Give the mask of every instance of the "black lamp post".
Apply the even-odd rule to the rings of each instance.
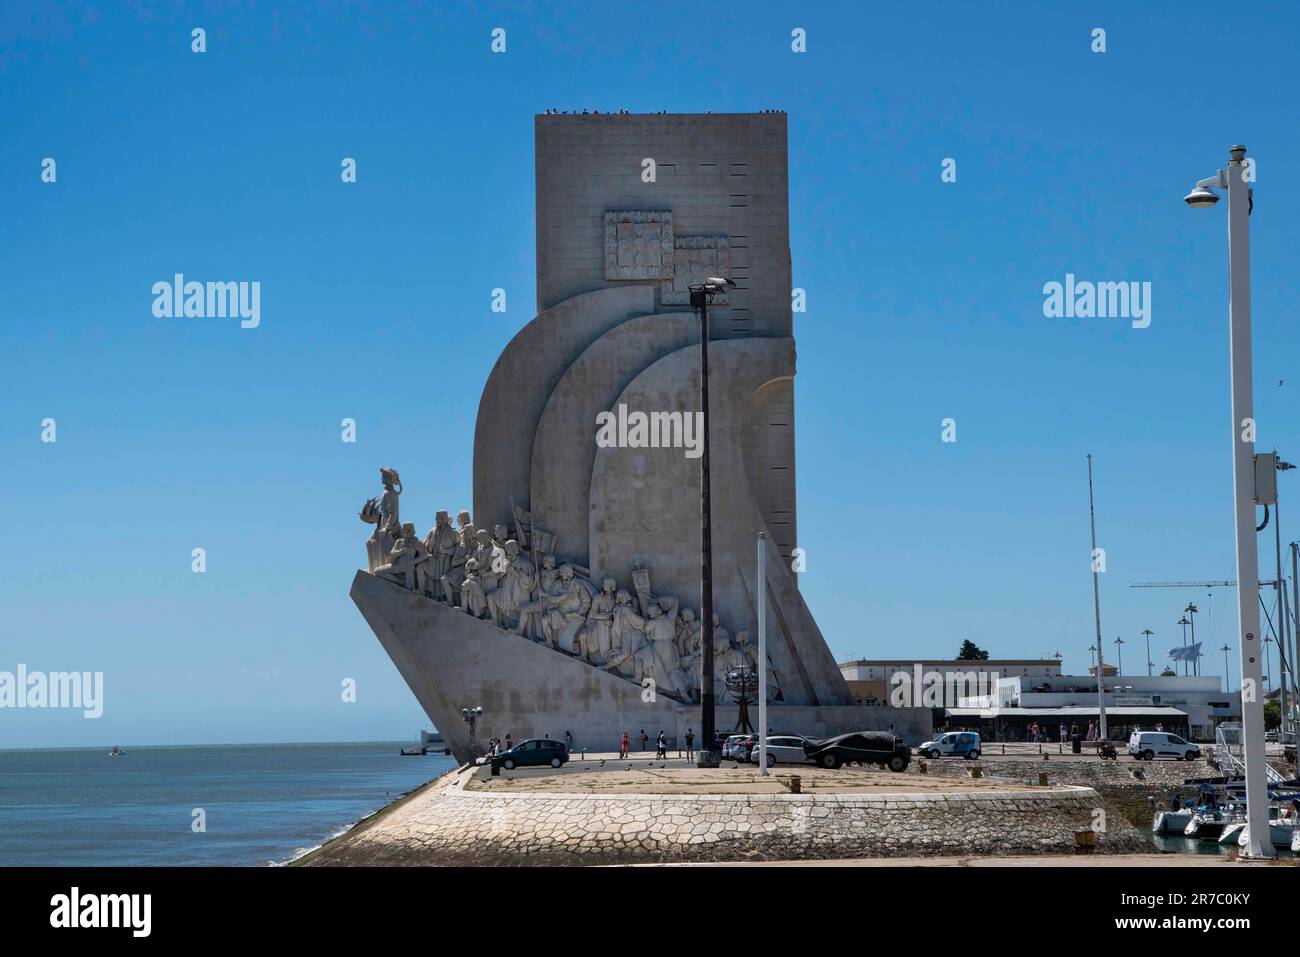
[[[697,752],[697,767],[720,767],[720,756],[716,747],[715,711],[712,578],[711,509],[708,370],[708,305],[716,295],[735,285],[731,279],[711,277],[689,286],[691,306],[700,310],[702,438],[701,473],[701,612],[703,627],[701,694],[701,745]]]
[[[481,717],[483,710],[481,706],[470,709],[462,709],[462,718],[469,726],[471,749],[471,765],[477,759],[478,751],[476,736],[476,722],[478,717]]]

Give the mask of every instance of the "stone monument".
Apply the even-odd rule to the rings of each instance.
[[[700,601],[700,466],[692,426],[699,414],[699,321],[688,305],[688,284],[719,274],[737,283],[710,306],[710,426],[718,728],[734,725],[736,705],[723,691],[728,671],[755,667],[758,585],[754,541],[767,532],[767,641],[772,727],[815,735],[892,726],[901,734],[920,737],[929,729],[928,714],[857,706],[802,596],[791,563],[797,541],[793,404],[795,367],[788,226],[786,114],[548,114],[535,117],[538,314],[517,333],[498,358],[480,398],[473,456],[473,508],[453,530],[445,509],[422,543],[398,521],[398,473],[384,468],[382,495],[367,502],[360,517],[377,526],[368,546],[369,566],[354,579],[351,597],[458,758],[475,753],[460,710],[482,705],[478,736],[525,737],[569,730],[586,750],[615,750],[619,734],[648,726],[675,733],[699,726],[700,638],[693,609]],[[598,441],[601,416],[618,417],[617,442]]]

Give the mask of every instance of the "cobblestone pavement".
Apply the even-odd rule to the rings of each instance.
[[[466,784],[466,790],[500,794],[526,790],[531,793],[658,794],[789,794],[789,781],[797,776],[802,792],[819,794],[928,793],[1024,789],[1020,782],[999,782],[918,774],[913,771],[898,773],[873,768],[845,767],[834,771],[809,765],[782,765],[772,768],[768,776],[761,776],[756,766],[726,766],[716,769],[698,769],[681,760],[651,761],[574,761],[558,771],[547,768],[518,769],[492,777],[481,772]]]
[[[963,778],[968,777],[972,765],[978,764],[986,777],[1038,784],[1039,773],[1047,773],[1049,784],[1069,784],[1110,789],[1157,790],[1181,786],[1185,779],[1216,776],[1220,773],[1203,760],[1191,762],[1158,760],[1149,762],[1128,760],[1102,761],[1094,756],[1086,761],[1061,759],[1051,754],[1047,759],[1018,756],[983,755],[977,762],[951,758],[924,760],[926,775]],[[919,770],[920,761],[914,766]]]

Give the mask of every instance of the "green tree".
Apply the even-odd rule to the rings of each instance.
[[[962,643],[957,660],[969,661],[980,660],[988,660],[990,656],[988,652],[980,648],[967,638]]]
[[[1264,717],[1266,729],[1271,730],[1280,727],[1281,721],[1281,711],[1279,701],[1266,701],[1264,705]]]
[[[1175,677],[1177,676],[1175,671],[1168,667],[1166,667],[1161,673],[1160,677]]]

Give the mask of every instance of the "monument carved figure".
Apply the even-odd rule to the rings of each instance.
[[[499,579],[497,588],[489,597],[489,605],[494,622],[505,629],[516,630],[520,622],[521,608],[530,602],[536,585],[536,572],[530,559],[522,553],[517,540],[509,539],[504,544],[504,568]]]
[[[560,567],[559,580],[555,594],[548,596],[546,612],[543,619],[544,637],[555,647],[569,654],[579,654],[575,642],[579,630],[584,623],[592,600],[590,592],[576,576],[572,565],[565,564]]]
[[[400,478],[396,470],[386,467],[380,467],[380,477],[383,490],[380,496],[368,499],[364,504],[359,515],[362,521],[376,526],[367,544],[369,570],[373,573],[380,565],[386,563],[394,543],[401,534],[399,499],[402,489]]]
[[[407,523],[400,531],[401,537],[396,540],[388,556],[388,561],[375,568],[374,573],[379,576],[396,582],[411,590],[416,590],[421,566],[427,559],[427,554],[417,536],[412,523]]]
[[[449,569],[442,579],[444,595],[449,604],[456,608],[460,603],[460,590],[466,574],[466,563],[472,557],[475,547],[474,535],[476,531],[468,512],[461,511],[457,519],[459,527]]]
[[[491,538],[491,534],[485,529],[480,528],[475,531],[475,545],[473,556],[478,563],[480,580],[485,593],[489,594],[497,589],[499,571],[504,572],[504,551],[498,551]]]
[[[428,534],[424,542],[424,546],[430,557],[427,577],[431,587],[429,594],[436,600],[446,600],[446,593],[443,580],[449,573],[457,543],[456,531],[452,528],[448,510],[438,510],[435,515],[435,524]]]
[[[630,592],[621,589],[616,592],[615,605],[611,627],[611,639],[613,647],[610,657],[603,666],[605,670],[612,671],[632,680],[640,681],[642,660],[637,657],[643,641],[645,621],[632,606]]]
[[[602,665],[609,659],[614,646],[612,629],[614,612],[616,604],[615,593],[617,584],[615,580],[607,577],[602,582],[602,592],[592,598],[589,610],[581,634],[582,657],[594,665]]]
[[[520,606],[518,621],[515,632],[536,641],[546,640],[543,630],[543,617],[549,606],[547,599],[556,593],[556,587],[559,577],[555,556],[547,554],[543,559],[537,577],[538,581],[531,600]]]
[[[683,698],[688,697],[688,691],[678,672],[678,658],[674,644],[677,620],[676,615],[678,600],[674,598],[661,598],[659,602],[650,604],[648,616],[644,622],[643,629],[648,645],[649,654],[648,659],[649,671],[660,693],[670,693]]]
[[[460,609],[475,618],[481,619],[488,616],[488,602],[479,577],[479,562],[475,559],[468,559],[465,564],[465,574],[460,589]]]

